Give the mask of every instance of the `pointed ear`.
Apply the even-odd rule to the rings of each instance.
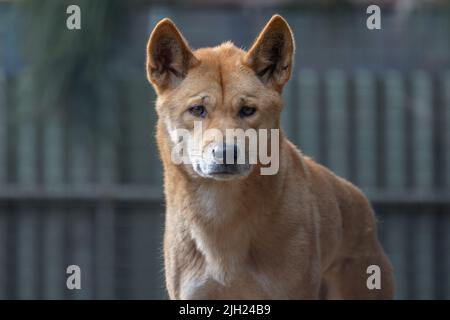
[[[148,80],[155,86],[155,89],[160,91],[169,88],[173,88],[179,84],[186,75],[189,69],[196,65],[198,61],[193,54],[187,43],[173,22],[170,19],[166,18],[159,22],[153,30],[150,36],[147,47],[147,60],[146,64]]]
[[[287,22],[280,15],[274,15],[266,25],[244,58],[244,63],[254,70],[254,71],[264,84],[281,92],[283,86],[289,80],[291,73],[295,48],[292,32]]]

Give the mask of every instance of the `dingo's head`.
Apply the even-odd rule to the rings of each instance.
[[[164,141],[157,141],[168,145],[171,150],[181,145],[185,152],[188,163],[184,162],[184,166],[190,175],[225,180],[248,176],[255,166],[262,165],[259,159],[256,164],[250,161],[249,135],[245,133],[244,144],[236,143],[236,139],[229,139],[227,130],[254,131],[259,132],[263,129],[279,129],[280,114],[282,107],[281,91],[291,74],[294,50],[294,42],[291,30],[287,23],[281,16],[276,15],[271,18],[248,52],[238,48],[229,41],[215,48],[204,48],[192,51],[172,21],[166,18],[159,22],[152,32],[147,47],[147,75],[158,95],[156,106],[160,125],[165,135]],[[272,156],[279,157],[271,144],[263,150],[272,150]],[[265,143],[269,142],[274,135],[269,132],[266,136]],[[263,135],[256,135],[258,147]],[[203,134],[198,135],[195,129],[200,127]],[[244,153],[243,162],[237,161]],[[186,139],[185,132],[190,133]]]

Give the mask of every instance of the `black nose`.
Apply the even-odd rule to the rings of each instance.
[[[238,147],[236,144],[230,145],[225,143],[221,145],[216,145],[212,150],[213,156],[215,160],[222,163],[223,164],[236,164],[238,156]],[[232,154],[232,158],[228,159],[227,158],[227,154]],[[232,163],[229,162],[232,161]]]

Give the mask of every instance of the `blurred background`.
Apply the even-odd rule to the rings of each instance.
[[[361,187],[370,198],[378,216],[381,241],[395,267],[398,299],[450,299],[450,2],[435,0],[298,0],[141,1],[99,0],[0,0],[0,299],[132,299],[166,299],[161,247],[164,224],[164,203],[162,195],[162,171],[154,141],[154,93],[147,81],[144,67],[145,47],[149,33],[158,20],[166,16],[173,19],[193,47],[214,46],[231,39],[239,47],[247,48],[273,13],[280,13],[288,20],[295,34],[297,49],[294,75],[283,94],[286,102],[282,126],[288,135],[304,152]],[[81,266],[82,290],[66,290],[66,267],[72,264]],[[368,30],[366,8],[371,3],[381,7],[381,30]],[[66,9],[72,3],[81,7],[81,30],[68,30]]]

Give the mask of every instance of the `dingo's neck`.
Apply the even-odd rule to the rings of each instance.
[[[273,216],[277,213],[278,205],[284,192],[284,178],[287,173],[282,170],[288,166],[283,165],[283,161],[289,161],[289,157],[284,157],[280,151],[280,170],[277,175],[265,176],[259,174],[259,170],[255,170],[251,175],[244,179],[229,181],[219,181],[208,179],[192,177],[182,169],[171,163],[165,162],[165,189],[167,204],[169,208],[168,213],[175,219],[183,221],[198,249],[204,257],[210,275],[219,282],[225,283],[236,274],[236,270],[243,270],[239,266],[248,262],[248,257],[252,239],[261,234],[261,230],[267,230],[267,224],[273,223]]]

